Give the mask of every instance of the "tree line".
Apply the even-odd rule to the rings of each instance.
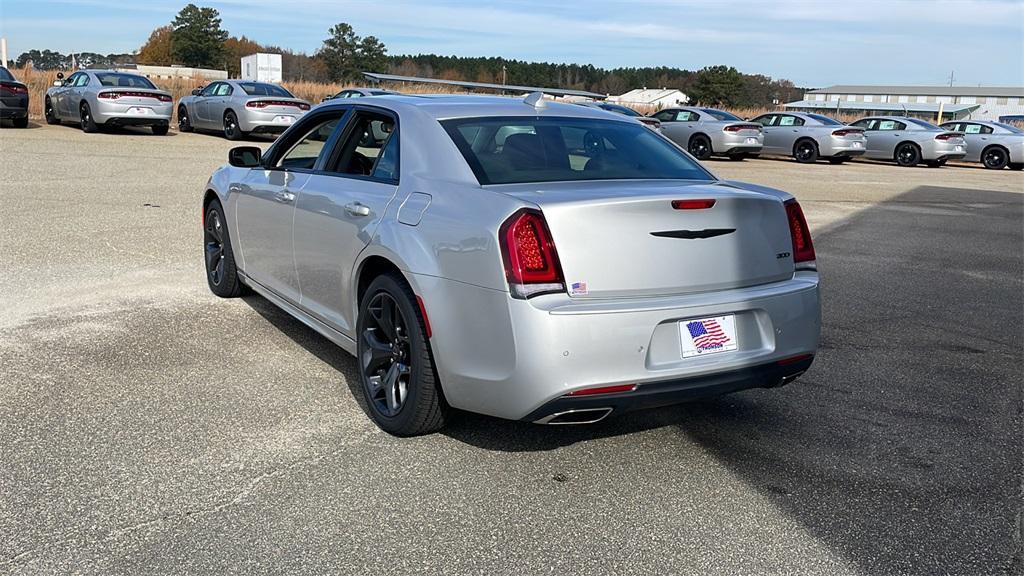
[[[113,67],[127,64],[178,65],[226,70],[233,77],[240,75],[240,58],[256,52],[281,53],[283,79],[319,82],[363,82],[361,72],[369,71],[446,79],[587,90],[605,94],[620,94],[635,88],[674,88],[685,92],[692,101],[704,104],[737,107],[766,107],[775,103],[798,99],[804,90],[785,80],[743,73],[729,66],[710,66],[694,71],[670,67],[647,67],[604,69],[588,64],[566,64],[524,61],[492,57],[463,57],[428,54],[410,55],[388,55],[386,45],[374,36],[359,37],[348,23],[339,23],[329,29],[321,47],[312,55],[276,46],[261,44],[244,36],[232,36],[224,29],[217,9],[187,4],[168,25],[156,28],[136,54],[77,54],[75,64],[81,67]],[[72,65],[70,56],[47,50],[33,50],[19,55],[15,63],[19,68],[30,62],[36,69],[66,69]]]

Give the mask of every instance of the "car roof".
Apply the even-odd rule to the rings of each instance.
[[[329,100],[319,106],[326,107],[366,104],[373,103],[377,105],[398,111],[402,109],[414,109],[440,120],[454,118],[510,116],[533,116],[595,118],[619,121],[630,121],[629,117],[610,114],[604,110],[587,106],[544,100],[542,106],[531,106],[521,97],[473,95],[450,95],[446,94],[422,95],[396,94],[362,99],[358,102],[342,100]]]

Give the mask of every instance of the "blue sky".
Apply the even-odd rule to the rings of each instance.
[[[537,61],[590,63],[602,67],[662,65],[693,69],[716,64],[732,65],[745,72],[790,79],[802,86],[820,86],[837,83],[946,85],[952,69],[957,85],[1024,85],[1024,0],[706,0],[568,1],[507,0],[503,2],[440,0],[419,1],[229,0],[194,3],[218,9],[229,33],[306,52],[316,51],[332,24],[343,21],[353,24],[358,35],[375,35],[387,45],[390,54],[425,53],[504,57]],[[8,38],[11,59],[32,48],[63,51],[130,52],[142,45],[153,28],[168,23],[187,0],[0,0],[0,33]]]

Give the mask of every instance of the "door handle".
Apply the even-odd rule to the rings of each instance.
[[[275,194],[275,198],[278,202],[285,203],[289,203],[293,202],[295,198],[295,194],[287,191],[280,191]]]
[[[358,202],[353,202],[345,205],[344,207],[347,213],[351,215],[361,217],[370,215],[370,209],[369,207]]]

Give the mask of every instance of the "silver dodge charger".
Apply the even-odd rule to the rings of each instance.
[[[228,140],[238,140],[252,133],[264,133],[277,134],[283,132],[310,109],[310,103],[296,97],[283,87],[270,83],[240,80],[224,80],[193,90],[192,95],[181,98],[177,107],[179,130],[183,132],[198,130],[222,131]]]
[[[1024,170],[1024,130],[1012,125],[998,122],[971,120],[960,120],[941,124],[942,129],[963,133],[967,144],[967,154],[963,159],[968,162],[980,162],[985,168],[999,170],[1008,166],[1014,170]]]
[[[636,121],[586,107],[548,102],[538,92],[523,99],[481,96],[405,96],[324,103],[299,120],[264,152],[253,146],[235,147],[207,184],[203,200],[205,261],[209,287],[217,296],[230,297],[254,290],[355,356],[368,414],[385,432],[410,436],[440,429],[453,408],[542,424],[594,423],[612,413],[678,403],[692,398],[789,383],[809,368],[818,345],[820,326],[818,276],[811,237],[799,204],[790,194],[760,186],[719,180],[679,147]]]
[[[915,166],[924,161],[930,167],[940,167],[950,160],[962,159],[967,153],[967,145],[961,133],[949,131],[923,120],[906,117],[879,116],[864,118],[854,122],[850,125],[864,130],[867,141],[867,150],[864,157],[881,160],[892,160],[901,166]]]
[[[149,126],[155,135],[164,135],[168,132],[173,106],[173,99],[170,93],[159,89],[148,79],[140,75],[108,70],[80,70],[65,79],[63,73],[57,73],[58,80],[47,90],[44,100],[44,114],[47,124],[58,124],[64,121],[76,121],[84,132],[93,133],[106,126]]]
[[[710,108],[683,107],[666,109],[652,115],[661,122],[661,128],[664,135],[689,151],[692,155],[701,160],[707,159],[714,155],[723,155],[733,160],[742,160],[750,155],[760,153],[763,146],[763,133],[761,124],[748,122],[728,112]]]
[[[863,129],[845,125],[829,117],[811,113],[766,113],[751,120],[764,126],[764,142],[763,153],[792,156],[796,161],[803,163],[814,163],[820,158],[827,158],[831,164],[840,164],[851,158],[864,154],[866,149],[866,140]]]

